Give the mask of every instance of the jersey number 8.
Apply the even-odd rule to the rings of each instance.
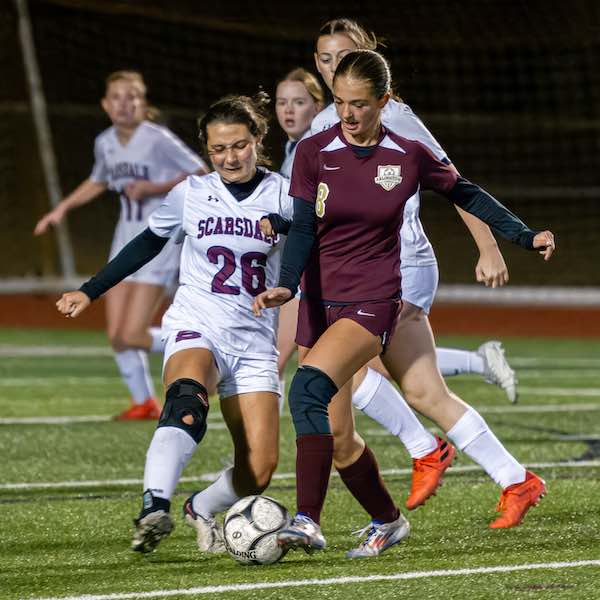
[[[320,218],[324,217],[326,207],[325,202],[329,194],[329,188],[326,183],[320,182],[317,189],[317,194],[315,208],[316,215]]]

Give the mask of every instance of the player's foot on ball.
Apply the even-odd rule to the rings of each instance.
[[[366,538],[362,541],[358,547],[347,552],[346,556],[349,558],[362,558],[375,557],[408,536],[410,532],[410,525],[407,519],[400,513],[399,517],[394,521],[387,523],[381,523],[374,520],[364,528],[354,533],[361,537],[366,533]]]
[[[511,403],[516,403],[518,399],[518,394],[517,387],[518,381],[516,377],[515,372],[509,365],[505,356],[505,351],[500,341],[489,341],[478,347],[477,354],[483,359],[484,365],[484,377],[487,382],[498,386],[505,391],[508,398]]]
[[[226,550],[221,526],[216,521],[214,518],[206,518],[194,511],[193,506],[193,499],[196,493],[185,501],[183,508],[183,512],[186,523],[197,531],[197,545],[200,551],[210,553],[224,553]]]
[[[134,533],[131,546],[132,550],[137,552],[148,553],[153,551],[158,545],[163,538],[168,537],[174,528],[174,524],[169,513],[163,510],[156,510],[134,520]]]
[[[514,527],[520,524],[530,507],[538,505],[541,498],[546,495],[545,481],[530,471],[526,471],[526,479],[521,483],[511,485],[504,489],[501,494],[500,499],[496,507],[496,511],[502,514],[488,526],[493,529]]]
[[[412,481],[410,493],[405,505],[408,510],[412,510],[424,504],[430,496],[434,494],[442,482],[442,477],[447,468],[450,466],[456,452],[454,446],[436,435],[438,446],[433,452],[421,458],[413,459]]]
[[[130,408],[115,416],[114,420],[124,421],[135,420],[156,420],[160,417],[161,411],[161,407],[156,399],[150,397],[141,404],[133,404]]]
[[[286,551],[290,549],[303,548],[308,554],[315,550],[323,550],[326,546],[326,541],[321,531],[320,526],[309,517],[299,512],[287,527],[279,531],[277,535],[277,543]]]

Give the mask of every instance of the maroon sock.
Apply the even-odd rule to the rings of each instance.
[[[297,438],[296,482],[297,492],[297,508],[298,512],[306,514],[316,523],[320,523],[320,516],[327,491],[333,457],[333,436],[329,434],[316,434],[314,435],[304,435]]]
[[[338,470],[341,478],[346,486],[352,494],[373,519],[386,523],[393,521],[399,517],[399,511],[392,499],[380,475],[378,465],[375,457],[367,445],[356,462],[347,467]]]

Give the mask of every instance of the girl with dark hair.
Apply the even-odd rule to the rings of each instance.
[[[391,97],[391,73],[385,58],[371,49],[349,52],[338,64],[333,83],[334,100],[340,123],[299,143],[289,191],[294,198],[294,217],[284,253],[278,287],[258,294],[253,307],[258,316],[264,308],[279,306],[293,297],[303,274],[297,339],[301,364],[291,384],[289,402],[297,437],[296,483],[298,512],[290,527],[278,533],[279,543],[286,548],[323,549],[326,543],[319,525],[332,462],[347,487],[372,518],[363,541],[348,557],[376,556],[405,537],[409,528],[383,485],[375,458],[354,428],[350,396],[350,381],[355,371],[379,354],[388,370],[402,387],[411,368],[418,370],[426,357],[416,338],[400,326],[396,334],[396,349],[404,344],[417,356],[402,373],[395,350],[387,347],[395,328],[401,300],[399,232],[405,205],[418,189],[432,189],[489,224],[503,236],[529,250],[538,249],[547,261],[554,251],[554,237],[548,230],[537,234],[482,189],[459,176],[455,169],[437,159],[423,144],[398,136],[381,124],[382,112]],[[491,527],[514,526],[545,492],[544,482],[533,473],[525,472],[522,482],[504,488],[500,503],[502,514]],[[508,460],[505,452],[498,460]]]
[[[135,525],[132,547],[134,551],[151,552],[173,528],[169,504],[180,476],[206,431],[209,389],[218,381],[221,409],[234,444],[234,466],[225,470],[212,485],[186,500],[183,511],[188,523],[196,529],[199,549],[210,552],[224,551],[222,534],[213,516],[246,495],[259,493],[267,487],[278,460],[279,414],[278,405],[279,385],[276,347],[277,313],[270,314],[268,320],[254,318],[251,308],[255,296],[276,282],[283,240],[261,234],[259,220],[268,211],[292,218],[292,205],[286,179],[260,166],[269,163],[261,144],[267,132],[266,94],[253,98],[232,95],[213,104],[199,122],[200,136],[215,172],[202,176],[191,176],[173,188],[159,208],[149,218],[148,227],[78,291],[64,294],[57,304],[60,313],[76,318],[93,300],[160,253],[170,237],[184,237],[180,265],[180,285],[161,325],[165,342],[163,377],[166,390],[165,404],[147,454],[144,478],[143,506]]]
[[[206,164],[168,129],[152,122],[156,116],[156,109],[148,106],[146,99],[146,86],[141,74],[135,71],[117,71],[107,77],[105,96],[100,103],[113,124],[96,138],[94,149],[95,162],[91,175],[37,223],[33,234],[39,235],[61,222],[68,212],[90,202],[108,189],[119,193],[121,209],[110,252],[110,259],[147,226],[148,216],[157,208],[171,188],[193,172],[201,174],[207,172]],[[108,293],[105,302],[108,337],[113,348],[117,365],[131,396],[131,406],[116,417],[120,420],[157,420],[161,409],[156,399],[147,359],[147,351],[163,352],[160,330],[150,327],[157,312],[176,279],[180,247],[170,242],[161,255],[127,278]]]

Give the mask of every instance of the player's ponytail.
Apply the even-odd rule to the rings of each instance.
[[[258,138],[257,149],[257,164],[265,166],[271,166],[270,159],[264,150],[263,141],[268,131],[268,124],[269,116],[266,108],[270,102],[269,94],[261,90],[253,97],[238,95],[230,95],[220,99],[211,105],[206,113],[198,119],[199,136],[206,153],[207,128],[209,124],[216,122],[228,124],[241,124],[247,127],[252,136]]]

